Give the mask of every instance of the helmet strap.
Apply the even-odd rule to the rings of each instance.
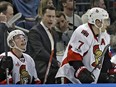
[[[26,47],[25,49],[21,49],[17,46],[15,42],[13,40],[14,46],[12,47],[11,45],[11,48],[15,48],[22,52],[25,52],[26,51]],[[27,43],[26,44],[27,46]]]
[[[102,20],[101,19],[102,23],[101,27],[97,26],[96,23],[94,24],[97,29],[98,27],[99,32],[98,41],[100,44],[101,40],[101,32],[102,34],[101,30],[103,27],[104,21]]]

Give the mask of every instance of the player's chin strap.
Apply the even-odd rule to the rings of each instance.
[[[97,29],[98,27],[99,31],[98,41],[100,44],[101,40],[101,37],[100,39],[101,35],[101,30],[103,27],[104,21],[102,20],[101,19],[102,23],[101,27],[97,26],[96,23],[94,24]]]
[[[21,52],[25,52],[26,51],[26,47],[25,49],[20,49],[20,48],[16,46],[15,48],[21,51]]]
[[[15,42],[13,40],[14,46],[11,48],[15,48],[22,52],[25,52],[26,50],[26,46],[25,49],[21,49],[17,46]],[[26,45],[27,47],[27,42]]]

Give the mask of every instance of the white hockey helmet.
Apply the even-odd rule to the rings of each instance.
[[[88,16],[88,21],[90,24],[94,24],[95,26],[95,22],[98,18],[98,20],[103,21],[105,19],[109,19],[109,15],[107,11],[102,8],[97,7],[93,7],[95,8],[90,9]]]
[[[19,49],[19,50],[24,52],[24,51],[27,49],[23,50],[17,47],[14,41],[13,38],[18,35],[22,35],[26,37],[26,36],[23,31],[19,30],[14,30],[10,32],[7,38],[7,43],[10,48],[15,48]],[[15,45],[16,46],[12,46],[11,44],[11,41],[13,41],[13,42]],[[27,40],[27,39],[26,38],[26,40]],[[26,43],[27,43],[27,42],[26,41]]]

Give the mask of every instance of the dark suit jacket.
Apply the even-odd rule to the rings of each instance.
[[[0,23],[0,54],[6,51],[9,51],[11,49],[7,46],[5,48],[5,43],[7,45],[7,41],[5,40],[7,40],[7,36],[8,36],[7,32],[10,32],[14,29],[10,28],[6,28],[8,27],[3,23]],[[6,36],[4,38],[4,34],[6,33]]]
[[[34,26],[30,31],[28,35],[28,42],[30,49],[29,54],[30,52],[30,54],[33,58],[35,60],[36,68],[38,76],[42,81],[43,82],[45,75],[45,74],[48,64],[50,58],[51,50],[51,44],[48,36],[45,30],[41,24],[38,24]],[[56,58],[56,46],[55,37],[54,39],[55,44],[54,49],[54,55],[52,61],[51,67],[49,73],[47,83],[51,83],[50,84],[55,82],[55,76],[59,67],[58,68],[58,64]],[[54,38],[54,35],[53,36]]]

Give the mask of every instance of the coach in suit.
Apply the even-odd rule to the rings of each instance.
[[[54,24],[55,20],[55,8],[50,6],[48,6],[43,9],[43,16],[41,22],[34,26],[30,31],[28,37],[29,40],[28,41],[30,49],[30,55],[34,58],[38,76],[42,82],[44,81],[45,73],[47,68],[51,53],[52,50],[54,50],[53,59],[52,57],[52,62],[48,76],[46,84],[51,84],[55,83],[55,76],[59,67],[58,64],[56,57],[56,45],[54,32],[52,32],[52,28]]]
[[[6,2],[10,0],[4,1],[6,0],[2,1],[0,0],[1,1],[0,4],[0,17],[1,15],[0,20],[0,54],[4,52],[5,52],[5,51],[7,47],[7,50],[9,50],[8,46],[6,47],[4,41],[5,43],[4,39],[6,39],[4,36],[5,30],[6,28],[7,32],[10,32],[15,29],[11,28],[7,28],[3,22],[8,22],[13,16],[14,11],[13,10],[13,6],[10,2]]]

